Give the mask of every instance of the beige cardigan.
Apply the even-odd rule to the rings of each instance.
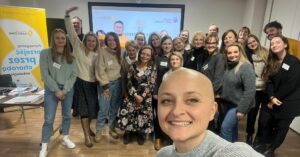
[[[101,49],[96,61],[96,77],[98,81],[99,81],[101,86],[107,85],[108,84],[112,81],[119,79],[121,76],[121,67],[120,63],[119,63],[116,55],[112,52],[111,52],[109,48],[104,48],[102,49]]]
[[[65,23],[68,35],[68,36],[73,47],[73,53],[77,61],[78,62],[76,62],[79,73],[78,72],[78,77],[83,80],[89,82],[96,82],[95,71],[95,65],[96,59],[98,55],[98,52],[96,53],[92,51],[89,52],[87,56],[85,52],[86,49],[83,43],[81,42],[76,33],[69,17],[65,17]]]

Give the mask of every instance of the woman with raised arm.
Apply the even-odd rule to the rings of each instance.
[[[91,119],[95,119],[97,117],[98,109],[97,86],[97,81],[95,75],[95,64],[99,51],[99,42],[97,37],[94,33],[90,32],[86,33],[82,42],[78,38],[73,26],[72,25],[70,17],[70,13],[78,9],[78,7],[73,7],[65,11],[65,23],[68,35],[71,43],[73,47],[73,53],[77,60],[77,66],[79,71],[76,82],[74,88],[76,94],[78,107],[78,113],[81,119],[81,124],[83,129],[85,140],[85,145],[92,148],[93,144],[90,136],[95,136],[95,133],[92,132],[90,128]]]
[[[44,97],[45,101],[44,106],[44,122],[42,132],[42,147],[38,157],[47,157],[47,148],[50,138],[53,133],[53,125],[58,104],[59,101],[61,101],[62,111],[62,125],[61,129],[63,136],[62,140],[62,144],[69,148],[75,148],[75,144],[68,138],[71,121],[71,107],[73,99],[73,85],[76,79],[77,71],[75,58],[72,55],[71,51],[70,46],[67,39],[66,34],[62,29],[55,29],[51,35],[51,39],[50,48],[42,50],[40,57],[40,61],[41,73],[42,79],[45,85],[45,92]]]

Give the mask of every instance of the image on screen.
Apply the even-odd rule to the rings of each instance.
[[[146,36],[146,40],[152,32],[162,33],[167,34],[173,38],[178,36],[179,32],[183,29],[184,5],[157,4],[146,4],[124,3],[113,3],[89,2],[89,7],[90,29],[94,32],[101,31],[105,33],[110,32],[116,32],[117,34],[121,33],[125,35],[130,39],[134,39],[135,34],[138,32],[143,32]]]

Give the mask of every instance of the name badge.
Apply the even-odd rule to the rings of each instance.
[[[283,63],[282,68],[288,71],[290,66],[285,63]]]
[[[112,65],[113,63],[112,59],[111,61],[110,59],[108,62],[108,65]]]
[[[53,63],[53,67],[56,67],[54,68],[60,69],[61,65],[55,62]]]
[[[193,55],[191,58],[191,61],[194,61],[195,57]]]
[[[160,62],[161,67],[162,66],[166,66],[165,67],[169,64],[166,62]]]
[[[137,77],[140,77],[144,75],[144,71],[140,71],[137,75],[139,76]]]
[[[207,64],[201,68],[203,68],[203,70],[206,70],[208,68],[208,64]]]

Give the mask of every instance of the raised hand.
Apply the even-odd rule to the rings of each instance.
[[[72,7],[68,9],[67,9],[65,14],[67,15],[65,16],[69,16],[70,12],[72,12],[79,9],[78,8],[77,6],[74,6]]]

